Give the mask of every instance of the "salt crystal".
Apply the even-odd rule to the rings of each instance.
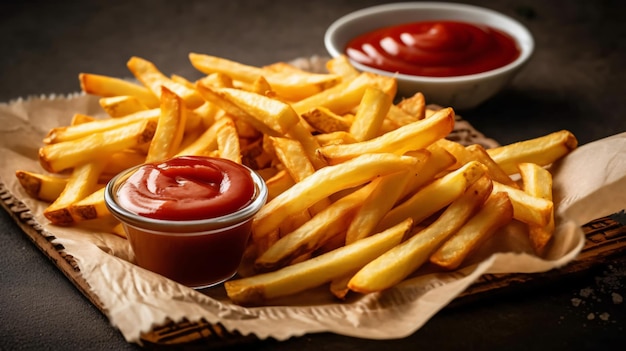
[[[587,317],[588,320],[592,320],[595,319],[595,314],[593,313],[589,313]]]
[[[604,321],[608,321],[608,320],[610,316],[610,314],[606,312],[605,312],[601,314],[600,313],[599,318]]]
[[[614,304],[621,304],[623,301],[623,297],[619,294],[614,292],[610,295],[612,296],[612,300]]]
[[[588,297],[593,293],[593,289],[589,288],[585,288],[580,290],[580,296],[584,297]]]
[[[582,302],[582,300],[578,298],[573,298],[572,297],[571,302],[574,307],[578,307]]]

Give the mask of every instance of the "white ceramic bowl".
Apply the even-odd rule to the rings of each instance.
[[[395,73],[369,67],[352,61],[357,69],[396,77],[398,84],[398,94],[402,96],[410,96],[419,91],[424,94],[427,102],[452,107],[458,110],[470,109],[479,105],[500,91],[515,75],[529,59],[534,49],[534,40],[529,31],[516,20],[492,10],[464,4],[429,2],[410,2],[406,3],[395,3],[371,7],[356,11],[339,18],[327,29],[324,39],[325,46],[332,58],[345,53],[346,44],[356,36],[383,27],[413,22],[439,20],[447,20],[460,21],[486,25],[507,33],[515,39],[521,52],[518,58],[508,65],[482,73],[452,77],[427,77]]]

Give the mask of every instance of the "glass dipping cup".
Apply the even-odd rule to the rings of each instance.
[[[267,201],[268,191],[265,182],[257,173],[244,166],[251,174],[255,189],[253,197],[248,205],[234,213],[216,217],[198,220],[162,220],[145,217],[129,211],[120,205],[117,198],[118,189],[141,165],[121,172],[108,182],[105,191],[105,202],[111,214],[122,223],[135,256],[137,265],[192,288],[199,289],[206,288],[223,282],[234,276],[242,259],[251,230],[253,217]]]

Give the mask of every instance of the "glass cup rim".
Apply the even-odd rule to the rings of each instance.
[[[268,190],[264,180],[259,174],[245,165],[239,164],[247,170],[250,174],[254,183],[255,190],[253,199],[247,205],[236,212],[216,217],[196,220],[169,220],[155,219],[139,215],[126,209],[118,203],[116,193],[120,185],[137,170],[146,164],[141,164],[127,169],[117,174],[106,184],[104,195],[105,203],[112,215],[122,222],[135,228],[165,233],[192,234],[196,232],[208,232],[228,228],[244,222],[248,220],[254,216],[266,202],[268,195]]]

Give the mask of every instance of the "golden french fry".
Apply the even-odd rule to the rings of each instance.
[[[272,177],[265,182],[268,188],[268,202],[270,201],[293,186],[295,183],[293,179],[286,170],[281,170]]]
[[[75,221],[90,220],[98,218],[102,218],[111,215],[107,208],[104,199],[104,194],[105,188],[103,187],[77,201],[69,206],[69,210]]]
[[[50,172],[57,173],[80,164],[90,161],[103,155],[109,155],[114,153],[120,151],[138,146],[150,141],[155,133],[157,123],[153,121],[144,120],[99,133],[92,134],[88,136],[69,141],[47,145],[39,149],[39,157],[40,163],[45,170]]]
[[[415,176],[409,178],[409,181],[400,197],[402,199],[413,194],[422,187],[435,180],[435,177],[442,172],[447,169],[456,162],[455,158],[448,152],[444,149],[434,144],[425,149],[430,153],[430,155],[425,164]],[[406,155],[412,155],[416,152],[410,152]]]
[[[280,222],[291,214],[305,210],[315,203],[339,191],[357,186],[383,175],[397,172],[424,161],[414,157],[400,156],[389,154],[365,154],[342,164],[324,167],[296,184],[267,203],[257,214],[253,223],[253,239],[261,238],[279,226]]]
[[[154,121],[156,122],[160,114],[160,109],[150,109],[152,110],[141,111],[124,117],[103,119],[97,119],[90,122],[67,126],[52,128],[44,139],[44,143],[49,144],[73,140],[99,133],[144,120]]]
[[[416,120],[424,119],[426,110],[426,104],[424,95],[419,91],[412,96],[408,98],[402,99],[397,105],[398,107]]]
[[[33,198],[48,202],[53,202],[63,191],[67,183],[67,177],[62,177],[36,173],[22,170],[16,170],[16,176],[20,184],[29,196]]]
[[[466,147],[466,149],[469,153],[469,156],[473,159],[482,163],[487,167],[489,176],[495,181],[499,182],[505,185],[510,186],[514,188],[519,188],[516,182],[506,174],[498,164],[490,157],[488,153],[484,147],[478,144],[474,144]]]
[[[408,170],[394,173],[383,176],[372,181],[373,189],[367,198],[363,199],[360,207],[354,216],[346,232],[345,244],[347,245],[368,236],[373,233],[376,226],[383,217],[396,203],[400,197],[411,175],[419,172],[419,169],[427,163],[427,162],[419,164],[416,170]]]
[[[531,225],[543,226],[547,225],[553,212],[553,203],[549,200],[531,195],[519,189],[508,186],[494,181],[494,192],[503,192],[507,193],[513,206],[513,218],[521,222]]]
[[[224,117],[224,121],[218,129],[216,133],[217,144],[220,156],[221,157],[240,164],[242,163],[241,153],[241,149],[239,141],[239,136],[233,120],[228,117]]]
[[[103,97],[99,99],[99,104],[108,115],[115,118],[125,116],[136,112],[143,111],[148,109],[137,97],[133,96],[125,95],[127,96],[121,96]]]
[[[139,57],[133,56],[127,61],[127,66],[133,75],[148,88],[152,91],[154,95],[160,98],[162,91],[162,86],[165,86],[169,90],[180,97],[188,108],[193,109],[197,108],[205,102],[203,98],[193,89],[188,88],[185,84],[181,84],[173,81],[162,73],[152,62]]]
[[[368,87],[365,91],[351,125],[349,131],[357,141],[363,141],[372,139],[378,135],[384,119],[388,112],[392,103],[392,98],[380,89],[373,87]]]
[[[350,291],[348,284],[350,280],[356,272],[352,272],[346,275],[333,279],[330,284],[329,289],[333,296],[341,300],[344,300]]]
[[[111,233],[126,239],[127,237],[126,232],[124,229],[123,225],[120,223],[113,227]]]
[[[261,304],[271,299],[296,293],[327,283],[337,277],[343,276],[358,269],[388,250],[401,242],[406,234],[411,228],[412,220],[407,220],[387,230],[358,241],[351,245],[345,246],[308,260],[288,266],[276,271],[257,275],[241,279],[227,281],[224,286],[229,297],[234,303],[242,305],[256,305]]]
[[[218,150],[217,135],[218,130],[220,129],[223,123],[226,123],[231,119],[221,118],[212,125],[212,126],[207,129],[194,141],[179,151],[176,156],[192,155],[203,156],[207,156],[213,152]]]
[[[544,136],[494,148],[486,150],[494,161],[500,165],[504,172],[510,175],[515,174],[519,171],[517,165],[521,163],[534,163],[541,166],[545,166],[550,164],[567,154],[577,147],[578,141],[572,133],[566,130],[562,130]]]
[[[327,160],[329,164],[336,164],[365,153],[380,153],[385,152],[399,154],[403,154],[408,151],[421,149],[426,147],[438,140],[444,137],[452,131],[454,123],[454,112],[450,107],[439,111],[431,117],[426,119],[414,122],[370,140],[350,144],[340,145],[328,145],[320,148],[319,153]]]
[[[307,128],[302,120],[297,123],[288,131],[287,136],[299,141],[306,155],[311,163],[315,169],[319,169],[327,166],[326,161],[318,154],[317,150],[321,147],[317,140],[311,133]]]
[[[457,268],[469,254],[485,241],[500,228],[509,223],[512,219],[514,210],[507,194],[500,192],[493,192],[478,213],[474,216],[450,238],[430,257],[430,261],[438,266],[451,270]]]
[[[418,224],[446,206],[463,194],[468,187],[477,180],[486,174],[486,167],[478,162],[472,161],[455,171],[433,181],[416,192],[409,198],[389,211],[381,221],[377,227],[376,232],[392,226],[402,221],[408,217],[412,218]]]
[[[70,225],[75,221],[70,211],[70,206],[74,203],[84,198],[95,190],[99,176],[102,170],[103,163],[96,160],[92,160],[93,162],[86,163],[76,166],[73,170],[62,193],[56,198],[54,202],[43,211],[44,216],[52,223],[58,225]]]
[[[146,155],[136,150],[132,149],[126,149],[112,154],[104,159],[106,163],[102,173],[107,174],[111,177],[122,171],[145,162]]]
[[[283,136],[296,124],[300,122],[300,117],[296,113],[288,104],[257,94],[241,90],[230,88],[214,88],[204,85],[201,79],[197,86],[198,90],[203,97],[209,101],[217,105],[231,115],[250,124],[260,131],[271,136]]]
[[[182,141],[187,114],[183,113],[184,105],[182,98],[177,95],[165,86],[162,86],[160,115],[158,119],[157,127],[146,157],[146,162],[151,162],[162,161],[174,156]]]
[[[298,182],[302,180],[315,172],[315,170],[300,142],[296,140],[286,138],[270,137],[276,155],[278,159],[284,165],[286,170],[294,181]]]
[[[315,108],[320,107],[325,107],[337,114],[341,115],[349,112],[359,104],[367,87],[383,85],[382,81],[376,75],[368,73],[362,73],[353,79],[344,81],[332,87],[309,97],[296,102],[292,104],[293,107],[298,114],[302,114]]]
[[[312,128],[321,133],[330,133],[340,131],[349,131],[352,121],[351,119],[336,114],[330,110],[324,107],[317,107],[301,115],[302,117]]]
[[[355,143],[356,141],[352,135],[348,132],[337,131],[337,132],[319,134],[313,135],[321,146],[329,145],[344,144]]]
[[[261,68],[247,65],[221,58],[212,56],[194,53],[189,53],[189,59],[194,67],[205,74],[209,74],[217,72],[225,74],[236,80],[251,84],[261,75],[265,78],[274,91],[282,97],[288,100],[299,100],[319,92],[332,85],[336,84],[339,79],[338,76],[330,74],[317,74],[304,71],[283,63],[279,63],[274,65]]]
[[[522,163],[518,165],[523,184],[523,190],[530,195],[549,201],[553,201],[552,194],[552,176],[550,172],[544,168],[536,164],[530,163]],[[554,213],[554,208],[549,215],[548,223],[542,226],[538,225],[529,224],[529,236],[531,244],[536,253],[542,254],[546,246],[551,239],[555,230]]]
[[[338,200],[323,210],[318,213],[298,228],[281,238],[266,251],[256,260],[255,265],[262,271],[274,270],[282,266],[296,258],[304,254],[310,253],[320,248],[334,236],[346,230],[349,224],[346,218],[351,218],[356,210],[372,191],[375,186],[373,182]]]
[[[74,114],[70,123],[71,126],[95,121],[97,119],[94,117],[78,113],[77,113],[75,114]]]
[[[133,96],[137,98],[148,108],[155,108],[159,106],[159,101],[158,97],[145,87],[126,80],[101,75],[85,73],[79,73],[79,79],[81,88],[84,93],[103,97],[126,96]]]
[[[425,263],[433,252],[449,237],[465,224],[468,219],[472,216],[488,197],[492,190],[491,180],[484,176],[471,185],[461,196],[451,203],[436,221],[407,240],[391,249],[366,265],[352,277],[348,284],[349,289],[361,293],[367,293],[385,290],[395,285],[403,280]]]
[[[326,62],[326,67],[329,72],[336,75],[340,76],[343,80],[352,79],[359,75],[359,72],[349,61],[346,55],[341,55],[336,57],[332,58]]]

